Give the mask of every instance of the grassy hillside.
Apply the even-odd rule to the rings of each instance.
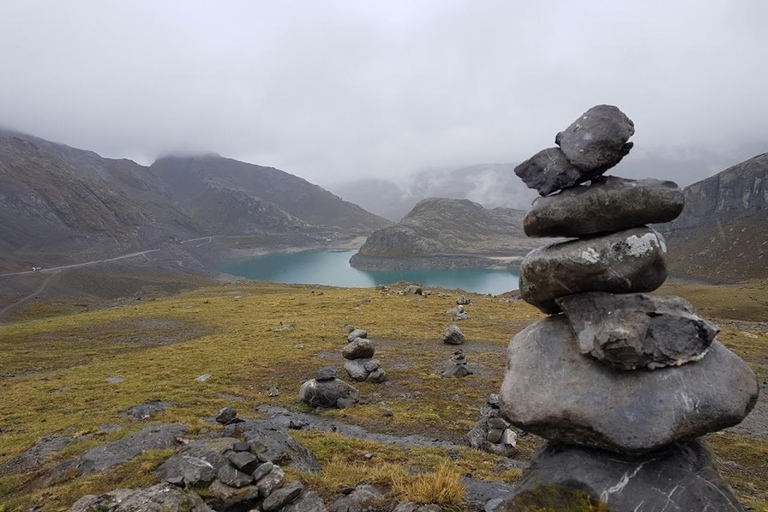
[[[169,454],[149,452],[111,472],[83,478],[61,478],[52,485],[42,487],[34,478],[63,458],[126,435],[146,426],[123,419],[117,413],[148,400],[160,400],[176,403],[158,421],[188,425],[193,437],[202,429],[217,429],[205,420],[227,405],[236,407],[244,418],[256,417],[255,406],[268,404],[306,411],[296,398],[299,385],[320,367],[333,364],[340,368],[345,323],[366,328],[377,344],[377,355],[391,378],[387,385],[357,384],[363,403],[350,409],[322,413],[376,432],[403,434],[418,433],[459,443],[479,417],[479,409],[488,393],[499,391],[505,361],[504,350],[510,338],[542,315],[522,302],[474,295],[469,319],[460,324],[469,341],[463,347],[476,375],[465,379],[441,380],[436,374],[455,348],[441,344],[440,331],[451,322],[446,310],[455,306],[456,293],[426,298],[396,295],[373,289],[339,289],[250,283],[202,289],[166,299],[131,304],[121,308],[27,320],[0,326],[0,396],[4,397],[0,417],[0,464],[19,454],[45,436],[64,434],[78,439],[30,474],[0,477],[0,510],[22,510],[45,502],[44,510],[63,510],[83,494],[105,491],[120,486],[145,485],[153,481],[152,470]],[[326,495],[346,486],[387,477],[375,468],[388,461],[388,468],[415,466],[433,470],[449,462],[465,475],[514,483],[521,471],[498,466],[501,458],[466,448],[454,453],[438,449],[406,449],[347,439],[335,434],[299,431],[293,434],[314,451],[326,470],[318,478],[292,473]],[[768,318],[768,287],[759,284],[747,287],[668,286],[667,290],[688,297],[705,314],[718,317],[723,325],[722,341],[751,363],[762,383],[768,380],[768,327],[755,321]],[[768,441],[738,432],[708,436],[724,473],[742,501],[768,511]],[[527,460],[541,442],[533,436],[521,437],[519,461]],[[121,432],[103,433],[102,425],[122,425]],[[283,393],[271,399],[267,394],[271,387],[279,387]],[[295,328],[277,332],[271,329],[295,322]],[[108,377],[123,377],[121,384],[106,383]],[[203,373],[212,375],[206,383],[194,380]],[[370,463],[363,454],[376,454]]]

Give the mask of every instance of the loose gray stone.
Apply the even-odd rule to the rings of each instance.
[[[353,406],[356,402],[356,401],[350,398],[340,398],[337,400],[336,407],[339,409],[345,409]]]
[[[609,105],[597,105],[586,112],[575,121],[565,130],[557,134],[555,141],[561,149],[570,163],[581,170],[602,173],[619,163],[623,157],[627,155],[633,146],[628,140],[634,133],[634,123],[617,107]]]
[[[231,423],[237,419],[237,411],[230,407],[226,407],[221,409],[215,419],[219,424],[226,425]]]
[[[262,504],[262,508],[264,512],[273,512],[292,502],[300,496],[303,490],[303,485],[299,482],[294,482],[286,486],[273,492],[266,498]]]
[[[217,511],[233,512],[250,510],[257,506],[260,499],[259,488],[255,485],[247,485],[241,488],[232,487],[225,484],[218,480],[215,480],[208,489],[208,503]]]
[[[269,462],[265,462],[257,467],[253,472],[252,476],[256,482],[257,482],[263,478],[272,471],[274,467],[275,467],[273,463]]]
[[[375,349],[372,341],[364,338],[358,338],[347,344],[342,350],[342,356],[346,359],[351,360],[369,358],[374,357]]]
[[[381,364],[379,360],[377,359],[370,359],[364,363],[364,369],[369,372],[372,372],[380,368]]]
[[[560,148],[555,147],[543,150],[537,153],[532,157],[519,165],[514,170],[515,174],[524,181],[527,187],[538,191],[541,196],[546,196],[558,190],[576,185],[597,177],[600,173],[585,172],[577,168],[570,163]]]
[[[481,418],[473,429],[467,435],[469,443],[472,448],[480,450],[497,455],[507,457],[511,457],[519,452],[514,445],[506,445],[501,442],[502,435],[494,442],[489,439],[489,434],[492,430],[489,424],[489,418]]]
[[[497,508],[497,512],[522,512],[543,506],[548,509],[560,509],[573,501],[577,494],[588,495],[593,505],[601,501],[610,512],[636,512],[641,510],[675,512],[709,511],[716,512],[743,512],[731,489],[718,473],[714,465],[713,457],[701,441],[694,440],[669,446],[663,450],[642,458],[626,458],[592,449],[548,443],[534,458],[530,467],[516,486],[514,497]]]
[[[186,456],[180,458],[173,471],[164,478],[164,481],[178,485],[185,485],[189,487],[200,486],[206,486],[213,482],[217,475],[217,469],[209,462],[201,458]]]
[[[352,342],[357,338],[361,338],[365,339],[369,336],[368,335],[367,331],[362,329],[355,329],[348,334],[347,338],[348,342]]]
[[[421,286],[415,285],[409,285],[404,290],[406,294],[412,294],[421,295],[423,294],[423,290]]]
[[[318,382],[331,381],[337,378],[338,373],[336,368],[332,366],[328,366],[330,367],[325,367],[320,369],[316,371],[315,378]]]
[[[652,369],[668,366],[676,366],[701,359],[706,353],[719,331],[717,327],[696,315],[691,304],[679,297],[642,294],[625,294],[617,295],[600,292],[592,292],[567,296],[557,300],[557,304],[563,309],[577,338],[579,351],[622,369],[629,370],[646,367]]]
[[[349,495],[340,498],[331,505],[330,512],[363,512],[370,509],[381,502],[384,498],[383,493],[371,485],[360,485],[353,490]]]
[[[257,467],[261,465],[261,463],[255,455],[247,451],[242,451],[240,452],[232,452],[228,454],[228,459],[230,463],[243,472],[251,475]]]
[[[299,398],[308,405],[315,407],[323,407],[330,408],[337,407],[337,401],[340,399],[349,399],[356,403],[359,398],[359,393],[354,387],[339,379],[327,381],[318,381],[313,379],[302,384],[299,393]]]
[[[505,429],[501,438],[501,443],[508,446],[516,447],[517,441],[517,434],[510,429]]]
[[[233,444],[232,449],[233,451],[238,452],[246,452],[250,450],[250,446],[249,443],[240,441]]]
[[[106,379],[106,383],[107,382],[111,384],[118,384],[124,382],[124,379],[120,377],[110,377]]]
[[[239,470],[231,465],[224,465],[219,468],[217,472],[217,477],[221,482],[230,487],[239,488],[245,487],[253,482],[252,476]],[[239,453],[245,453],[244,451]]]
[[[348,324],[344,326],[344,332],[347,334],[352,333],[350,332],[354,331],[354,327],[350,324]]]
[[[466,363],[458,363],[452,360],[448,364],[445,369],[441,372],[440,376],[444,378],[461,378],[466,377],[474,373],[467,367]]]
[[[285,481],[285,472],[278,466],[274,466],[272,470],[255,484],[259,491],[259,495],[264,498],[265,498],[284,485]]]
[[[241,435],[251,445],[251,452],[258,456],[260,460],[293,468],[304,473],[316,473],[320,471],[320,464],[308,449],[290,436],[287,432],[287,425],[279,427],[267,420],[249,420],[239,424],[233,424],[225,429],[225,433]]]
[[[102,495],[86,495],[73,504],[68,512],[150,512],[163,511],[186,512],[213,512],[195,492],[187,492],[175,486],[165,483],[141,489],[118,489]]]
[[[487,441],[496,444],[501,442],[501,439],[504,432],[503,430],[496,429],[492,429],[488,431],[487,437]]]
[[[282,510],[282,512],[326,512],[326,508],[322,500],[316,492],[310,491],[300,498],[285,506]]]
[[[370,373],[365,381],[373,383],[384,383],[387,379],[387,375],[385,370],[378,368]]]
[[[547,318],[528,326],[511,341],[508,348],[507,368],[500,395],[502,416],[516,426],[552,440],[594,447],[634,455],[653,451],[677,440],[700,436],[738,424],[754,407],[758,394],[758,384],[754,374],[747,364],[717,341],[712,344],[708,354],[699,361],[671,369],[626,371],[615,369],[593,358],[581,354],[567,318],[560,315]]]
[[[361,382],[366,380],[370,372],[365,368],[365,364],[371,361],[371,359],[356,359],[352,360],[346,360],[344,367],[348,374],[353,380]]]
[[[454,345],[459,345],[464,343],[466,339],[459,327],[455,325],[451,325],[443,331],[443,342],[447,344]]]
[[[661,181],[653,179],[633,180],[614,177],[602,177],[595,180],[588,186],[577,186],[566,189],[557,195],[537,198],[524,220],[524,228],[526,235],[533,237],[582,237],[602,233],[618,231],[647,224],[671,222],[683,211],[685,199],[683,192],[676,184],[670,181]]]
[[[521,265],[520,290],[523,299],[546,313],[552,314],[561,311],[554,299],[577,293],[595,291],[615,293],[650,292],[661,286],[666,278],[666,246],[662,236],[650,228],[641,227],[597,237],[557,243],[533,250],[524,259]]]

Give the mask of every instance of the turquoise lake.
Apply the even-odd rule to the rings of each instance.
[[[518,288],[518,274],[503,270],[468,269],[460,270],[441,270],[435,269],[400,271],[378,271],[374,272],[357,270],[349,265],[349,260],[356,251],[307,251],[295,253],[265,255],[242,260],[222,262],[216,269],[222,272],[255,280],[293,284],[311,284],[344,287],[370,287],[404,281],[414,282],[425,286],[440,287],[451,289],[459,288],[469,292],[497,295]]]

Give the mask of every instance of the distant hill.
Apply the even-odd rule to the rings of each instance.
[[[342,230],[358,230],[366,233],[390,224],[387,220],[377,216],[352,203],[343,200],[324,189],[303,179],[277,169],[250,164],[214,155],[194,157],[170,157],[158,159],[149,169],[160,177],[165,187],[179,208],[198,218],[204,218],[219,230],[231,231],[234,223],[250,218],[263,217],[266,224],[298,229],[311,226]]]
[[[335,232],[366,234],[385,225],[389,222],[300,178],[276,169],[257,166],[215,156],[191,158],[163,158],[148,168],[131,161],[104,158],[93,152],[69,147],[24,134],[0,130],[0,270],[26,270],[33,266],[47,267],[96,260],[153,248],[201,236],[236,234]]]
[[[758,278],[768,278],[768,152],[729,168],[711,177],[693,184],[685,188],[686,204],[682,215],[673,222],[661,228],[669,240],[670,273],[674,275],[713,281],[732,282]]]
[[[455,267],[491,266],[495,262],[486,257],[503,257],[520,258],[532,249],[547,241],[527,238],[523,232],[522,223],[525,211],[503,208],[485,209],[482,205],[468,200],[440,198],[430,198],[419,202],[399,223],[373,232],[351,262],[356,268]]]

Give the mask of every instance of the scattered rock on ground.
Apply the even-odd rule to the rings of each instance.
[[[340,498],[333,503],[330,507],[330,512],[365,512],[380,504],[385,498],[383,493],[376,488],[370,485],[360,485],[347,495]]]
[[[457,325],[451,325],[443,331],[443,342],[447,344],[454,345],[459,345],[464,343],[466,339],[464,335],[461,331]]]
[[[150,401],[130,408],[120,413],[120,416],[136,421],[142,421],[147,420],[157,415],[164,413],[166,409],[176,407],[174,403],[159,401]]]
[[[262,510],[265,512],[275,512],[298,498],[302,494],[303,486],[300,482],[294,482],[286,486],[271,493],[262,503]]]
[[[355,339],[360,338],[367,339],[368,335],[368,331],[361,329],[355,329],[348,334],[347,338],[348,342],[353,342]]]
[[[228,407],[223,407],[219,412],[217,416],[215,417],[215,421],[220,424],[225,425],[229,424],[237,420],[237,412],[234,408]]]

